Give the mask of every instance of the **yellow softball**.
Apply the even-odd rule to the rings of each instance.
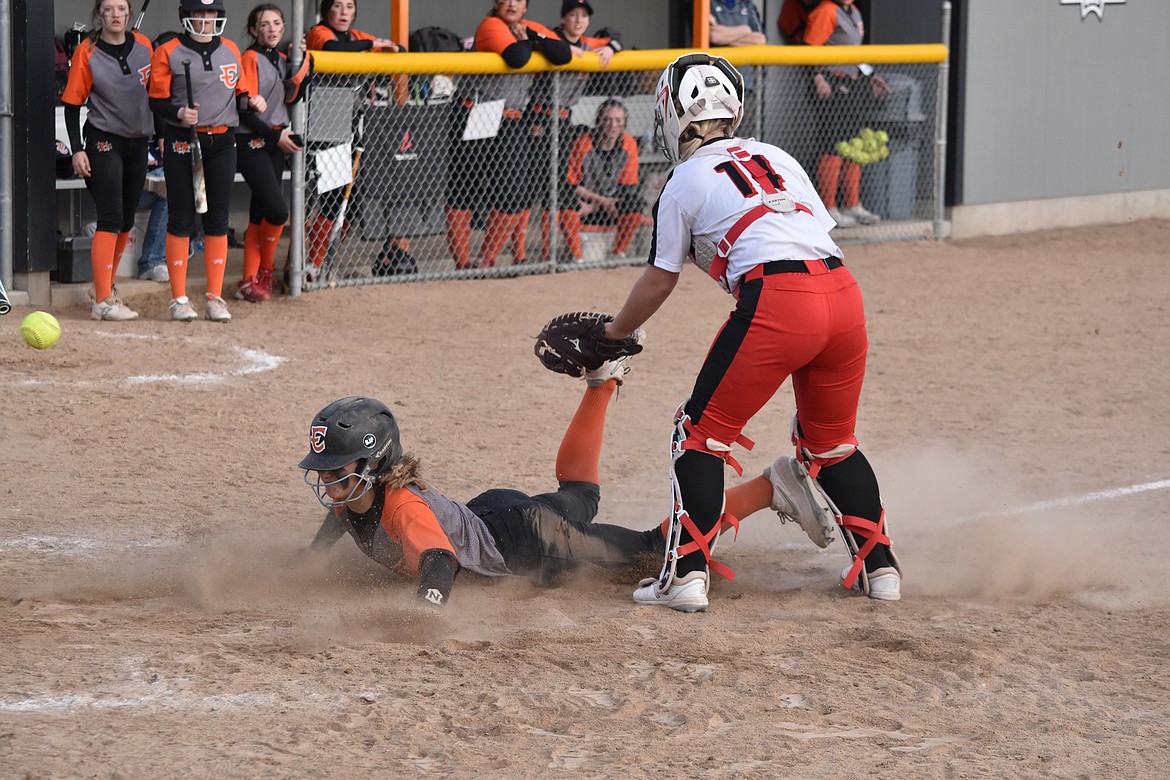
[[[26,316],[21,323],[21,334],[26,344],[36,349],[41,350],[54,346],[59,340],[61,333],[61,327],[57,319],[47,312],[35,311]]]

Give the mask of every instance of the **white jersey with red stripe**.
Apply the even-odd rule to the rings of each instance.
[[[745,273],[758,264],[779,260],[809,260],[844,255],[828,233],[836,224],[827,211],[807,173],[791,155],[777,147],[751,139],[729,138],[706,143],[673,171],[654,208],[654,242],[650,263],[667,271],[680,272],[691,251],[693,237],[702,237],[719,246],[726,237],[731,242],[722,246],[727,258],[726,279],[732,288]]]

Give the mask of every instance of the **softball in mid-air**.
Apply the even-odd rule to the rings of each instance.
[[[59,340],[61,333],[61,327],[57,319],[47,312],[35,311],[26,316],[21,323],[21,334],[26,344],[36,349],[41,350],[54,346]]]

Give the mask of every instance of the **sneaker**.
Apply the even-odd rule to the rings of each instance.
[[[270,293],[264,290],[260,283],[258,276],[255,276],[240,282],[235,293],[236,299],[252,302],[260,302],[266,300],[270,297]]]
[[[895,567],[883,567],[867,573],[868,585],[868,591],[865,595],[872,599],[887,601],[900,601],[901,574]],[[842,581],[846,577],[851,567],[847,566],[842,570],[841,577]],[[862,583],[860,575],[857,584]]]
[[[170,313],[173,321],[189,322],[198,318],[197,313],[186,295],[182,297],[170,301]]]
[[[844,228],[852,227],[857,225],[857,221],[850,215],[835,208],[829,208],[828,212],[831,218],[837,223],[837,227]]]
[[[93,303],[91,309],[91,318],[95,320],[112,321],[124,321],[138,319],[138,314],[123,303],[112,293],[105,301]]]
[[[659,580],[651,578],[642,580],[633,594],[634,601],[640,605],[669,607],[676,610],[690,613],[707,610],[708,604],[707,592],[708,574],[703,571],[694,571],[684,576],[674,578],[669,588],[665,591],[661,591]]]
[[[588,386],[593,387],[601,386],[610,379],[614,379],[619,387],[623,385],[625,377],[631,370],[628,362],[631,356],[625,356],[604,362],[598,369],[587,371],[584,375]],[[644,329],[638,328],[633,335],[637,343],[641,344],[645,337]]]
[[[877,224],[882,220],[879,216],[865,209],[860,203],[852,207],[845,209],[842,213],[852,219],[857,223],[864,225],[873,225]]]
[[[231,320],[231,316],[222,297],[207,294],[205,306],[206,315],[207,319],[216,322],[227,322]]]
[[[779,456],[763,473],[772,483],[773,493],[771,508],[778,513],[782,523],[790,521],[797,522],[817,547],[826,548],[837,534],[836,518],[828,502],[813,483],[803,465],[794,456]]]
[[[267,298],[271,298],[274,292],[275,281],[273,271],[275,269],[262,267],[259,270],[255,283]]]
[[[164,283],[169,281],[169,271],[166,263],[150,266],[138,275],[139,279],[147,280]]]

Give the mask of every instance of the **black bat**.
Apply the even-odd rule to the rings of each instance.
[[[150,0],[144,0],[141,7],[140,12],[130,32],[137,32],[142,24],[146,11],[150,3]]]
[[[195,208],[196,213],[202,214],[207,212],[208,208],[205,183],[204,164],[197,128],[191,126],[192,180]],[[182,62],[185,77],[188,108],[195,109],[190,67],[192,62],[185,58]]]

